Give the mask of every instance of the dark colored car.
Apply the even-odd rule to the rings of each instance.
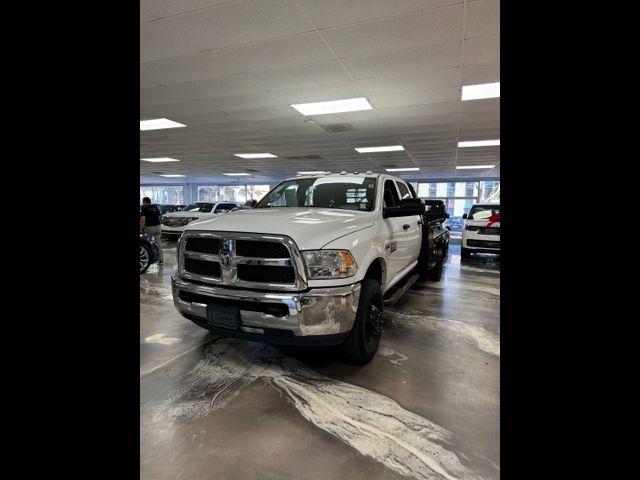
[[[441,277],[444,260],[448,254],[449,242],[449,230],[443,225],[449,217],[443,200],[420,199],[425,208],[422,215],[423,227],[423,234],[422,239],[423,243],[418,261],[419,269],[430,280],[439,281]]]
[[[158,262],[159,256],[159,251],[157,243],[143,234],[140,234],[140,275],[146,272],[151,264]]]
[[[449,217],[445,223],[445,227],[452,233],[461,234],[464,228],[465,220],[461,217]]]

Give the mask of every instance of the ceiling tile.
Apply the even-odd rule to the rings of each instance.
[[[249,82],[240,75],[234,75],[230,76],[214,78],[192,82],[187,82],[174,84],[164,87],[160,87],[141,90],[140,95],[140,101],[141,105],[154,105],[199,99],[215,98],[236,95],[253,94],[257,94],[258,90]]]
[[[272,94],[279,99],[288,104],[317,102],[359,97],[363,95],[353,82],[337,82],[339,83],[321,84],[296,87],[273,91]]]
[[[488,37],[481,37],[465,40],[464,53],[464,66],[495,62],[499,62],[500,58],[500,40],[498,36],[492,36]]]
[[[172,30],[162,23],[158,21],[144,24],[140,26],[140,62],[146,62],[196,52],[202,50],[197,44],[179,33]]]
[[[475,84],[499,82],[500,80],[500,66],[499,62],[488,63],[465,66],[463,69],[463,85],[471,85]]]
[[[143,7],[141,2],[140,9],[140,24],[142,24],[156,20],[156,17],[148,10],[144,8]]]
[[[430,89],[460,86],[460,68],[451,68],[449,69],[430,71],[424,71],[408,74],[404,72],[397,72],[392,75],[356,80],[356,84],[362,91],[366,95],[381,95]]]
[[[500,32],[500,0],[475,0],[467,3],[466,11],[465,38],[471,38],[483,36],[497,36]]]
[[[455,102],[459,100],[460,96],[460,91],[458,87],[441,89],[425,90],[406,92],[387,95],[374,96],[370,97],[370,101],[374,108],[401,107],[408,106],[421,105],[448,102]]]
[[[298,0],[298,2],[310,18],[314,25],[320,29],[329,27],[345,25],[396,16],[444,6],[462,3],[462,0],[351,0]]]
[[[381,52],[458,40],[462,38],[462,6],[458,5],[428,11],[409,16],[395,17],[379,21],[321,31],[322,35],[340,58],[377,54]]]
[[[261,88],[268,90],[277,90],[291,87],[306,86],[321,83],[326,83],[346,81],[350,80],[349,76],[337,60],[321,62],[291,67],[249,73],[245,76]]]
[[[406,74],[429,70],[439,70],[460,66],[462,41],[456,41],[440,44],[428,45],[379,54],[343,59],[342,63],[356,80],[374,77]]]
[[[150,80],[163,84],[200,80],[234,74],[257,71],[317,62],[334,58],[330,51],[317,34],[313,33],[285,39],[271,41],[260,44],[226,49],[214,52],[190,55],[155,61],[141,64],[141,73]]]
[[[140,4],[159,18],[167,17],[183,13],[199,10],[210,7],[238,1],[236,0],[151,0],[140,0]]]
[[[184,35],[196,39],[205,49],[216,49],[253,43],[313,31],[313,27],[297,6],[295,0],[246,0],[242,2],[235,2],[212,9],[203,10],[190,14],[182,15],[163,20],[168,26]]]

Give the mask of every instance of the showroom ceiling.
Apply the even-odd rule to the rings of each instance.
[[[232,180],[225,172],[249,172],[258,183],[313,170],[383,171],[387,168],[420,167],[404,176],[414,179],[491,178],[499,176],[499,146],[457,148],[458,141],[499,140],[500,98],[461,101],[461,85],[499,82],[499,0],[412,0],[140,0],[140,119],[168,118],[187,127],[140,132],[141,158],[170,157],[181,161],[168,163],[140,162],[141,182],[172,181],[159,174],[186,174],[186,181],[202,179],[224,182]],[[289,105],[366,96],[373,110],[305,117]],[[354,148],[401,144],[405,151],[359,154]],[[278,158],[240,159],[234,153],[271,153]],[[456,169],[456,166],[495,165],[493,169]]]

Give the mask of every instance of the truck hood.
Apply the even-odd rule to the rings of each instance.
[[[285,207],[283,208],[265,208],[246,210],[239,210],[207,220],[188,225],[184,231],[204,230],[213,231],[240,232],[288,236],[293,239],[301,250],[319,249],[328,243],[343,236],[373,226],[373,213],[353,210],[312,208],[299,208]]]

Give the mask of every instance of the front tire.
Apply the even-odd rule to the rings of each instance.
[[[352,329],[348,337],[340,346],[342,357],[345,362],[356,365],[363,365],[369,362],[375,355],[381,338],[383,322],[383,298],[380,283],[373,279],[367,278],[362,283],[357,313]]]
[[[152,253],[150,249],[144,244],[140,244],[140,274],[144,274],[148,269],[151,263]]]
[[[461,258],[467,260],[471,258],[471,253],[470,249],[466,249],[468,248],[461,247]]]

